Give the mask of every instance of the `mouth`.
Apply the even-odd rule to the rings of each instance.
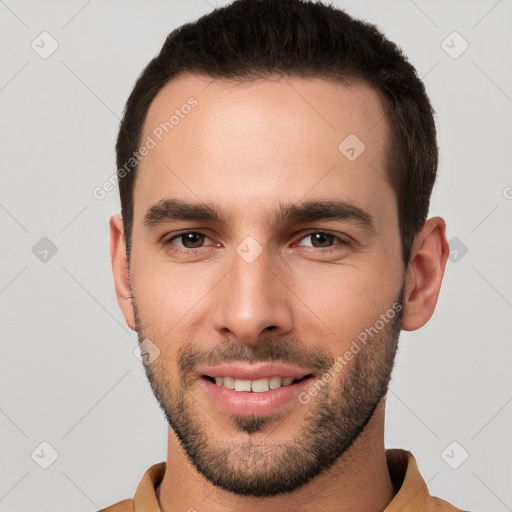
[[[313,377],[313,373],[311,373],[298,378],[274,376],[270,377],[265,377],[253,380],[247,379],[240,379],[228,376],[215,376],[203,375],[202,378],[220,387],[238,392],[259,393],[263,393],[283,387],[291,386],[297,383],[304,381]]]
[[[300,403],[300,395],[314,382],[314,374],[310,373],[299,377],[284,377],[276,376],[259,378],[254,380],[244,379],[238,379],[228,376],[212,376],[205,374],[199,379],[203,391],[212,403],[226,414],[248,417],[264,416],[274,414],[286,407],[296,408]]]

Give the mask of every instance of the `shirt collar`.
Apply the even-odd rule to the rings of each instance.
[[[415,459],[412,453],[408,451],[400,449],[388,449],[386,452],[387,463],[390,477],[395,488],[395,496],[383,512],[389,512],[425,510],[427,502],[432,498],[429,493],[427,486],[420,473]]]
[[[429,495],[428,489],[420,473],[415,459],[411,452],[400,449],[388,449],[386,452],[387,462],[392,482],[395,488],[395,496],[383,512],[402,512],[420,510],[424,510],[429,500],[437,500]],[[161,462],[150,467],[145,473],[137,489],[134,499],[134,512],[160,512],[155,490],[162,480],[166,469],[166,462]]]

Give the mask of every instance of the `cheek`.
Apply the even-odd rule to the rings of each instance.
[[[300,284],[296,291],[303,308],[303,315],[298,315],[303,323],[302,330],[310,330],[313,338],[320,333],[325,333],[333,339],[333,345],[338,346],[348,344],[361,332],[366,328],[374,324],[376,320],[392,306],[398,295],[400,284],[399,275],[387,269],[380,268],[375,262],[357,266],[345,265],[333,268],[329,271],[312,271],[307,274],[303,272],[300,278]]]
[[[215,284],[214,269],[192,265],[173,265],[168,262],[158,262],[140,257],[132,267],[132,284],[141,320],[144,326],[151,325],[152,331],[166,332],[181,321],[194,310],[205,296],[211,291]]]

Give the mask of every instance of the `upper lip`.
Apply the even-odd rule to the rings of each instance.
[[[283,364],[275,363],[243,364],[244,363],[224,363],[217,366],[199,368],[198,373],[199,377],[205,376],[216,377],[223,377],[228,376],[236,379],[253,380],[264,378],[268,378],[276,376],[283,377],[291,377],[295,379],[299,379],[305,376],[313,373],[313,372],[299,368]]]

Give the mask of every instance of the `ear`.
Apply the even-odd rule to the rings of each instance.
[[[129,276],[129,269],[126,251],[123,221],[121,215],[112,215],[109,222],[110,236],[110,246],[111,260],[116,292],[118,303],[121,309],[127,324],[132,330],[135,330],[135,317],[132,303]]]
[[[416,330],[425,325],[434,313],[449,253],[449,246],[446,236],[446,225],[444,220],[438,216],[427,220],[421,230],[414,239],[411,250],[411,256],[407,267],[404,303],[404,312],[402,318],[402,329],[409,331]]]

